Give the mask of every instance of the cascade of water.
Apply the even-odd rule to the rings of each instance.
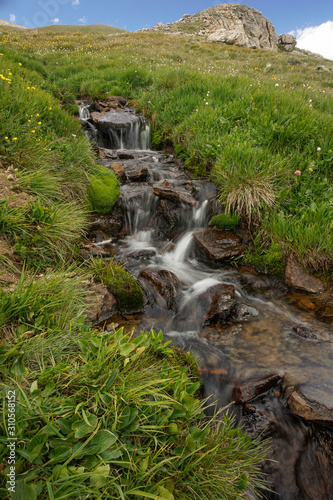
[[[80,121],[85,123],[85,122],[91,118],[89,110],[89,107],[84,105],[80,105],[82,106],[79,106],[79,117]]]

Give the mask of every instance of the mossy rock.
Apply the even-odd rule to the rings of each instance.
[[[104,283],[116,299],[119,312],[129,314],[141,311],[144,307],[143,291],[132,276],[122,267],[112,262],[106,262],[101,259],[97,259],[92,262],[92,267],[95,278],[96,281]]]
[[[110,213],[119,195],[119,183],[115,175],[105,167],[99,167],[95,174],[89,176],[90,184],[87,189],[87,193],[90,201],[92,210],[99,213]]]
[[[221,229],[225,229],[234,230],[237,226],[239,223],[239,219],[238,215],[234,214],[230,215],[223,213],[212,217],[210,221],[209,222],[209,226],[216,226],[220,228]]]

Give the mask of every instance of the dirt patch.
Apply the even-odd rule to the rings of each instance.
[[[0,164],[0,199],[8,199],[8,209],[15,208],[21,208],[28,204],[31,200],[32,202],[34,198],[28,194],[22,191],[22,190],[18,183],[18,180],[15,174],[15,170],[11,168],[6,169]]]

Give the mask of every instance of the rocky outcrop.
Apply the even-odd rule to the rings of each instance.
[[[293,35],[287,34],[283,34],[279,36],[278,42],[281,48],[282,46],[284,50],[288,52],[292,52],[296,46],[297,42],[295,37]]]
[[[215,6],[193,15],[184,15],[182,19],[174,23],[156,26],[152,30],[175,34],[184,34],[199,35],[212,42],[221,42],[247,48],[277,50],[278,46],[278,37],[271,22],[258,11],[245,5],[231,4],[224,4]]]
[[[233,257],[241,255],[244,251],[240,237],[230,231],[222,230],[213,228],[209,228],[196,233],[194,233],[194,239],[196,246],[196,256],[202,261],[216,266]]]
[[[293,259],[289,259],[285,271],[285,280],[288,286],[295,289],[315,294],[320,293],[324,291],[324,286],[322,282],[318,279],[305,273],[300,267]]]

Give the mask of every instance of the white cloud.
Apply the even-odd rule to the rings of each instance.
[[[333,60],[333,21],[328,21],[320,25],[312,27],[308,27],[304,29],[299,29],[292,33],[297,39],[297,47],[301,49],[310,50],[311,52],[320,54],[325,58]]]
[[[78,22],[82,23],[80,24],[85,24],[87,21],[87,17],[85,16],[81,17],[83,18],[78,19]]]
[[[9,19],[11,23],[15,23],[16,19],[16,16],[14,14],[10,14],[10,15]]]
[[[55,24],[59,23],[60,19],[58,17],[54,17],[56,18],[51,19],[51,22]]]
[[[80,0],[72,0],[72,5],[74,6],[78,6],[80,4]]]

